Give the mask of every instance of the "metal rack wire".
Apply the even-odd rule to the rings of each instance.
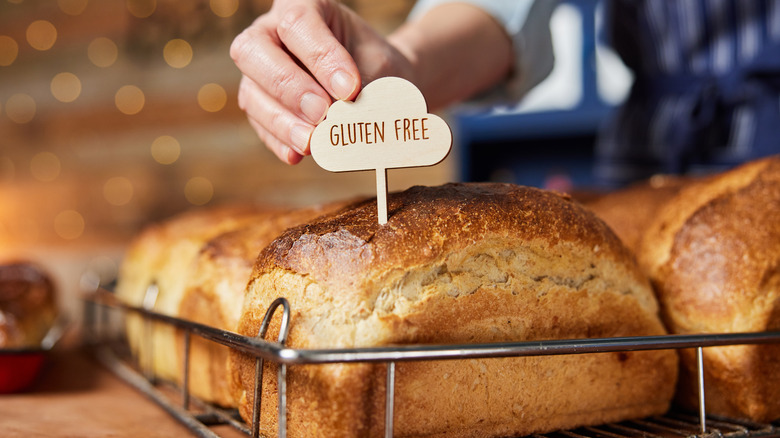
[[[290,305],[283,297],[274,301],[267,311],[257,337],[250,337],[151,311],[157,290],[151,285],[142,308],[120,303],[110,291],[101,287],[85,296],[85,322],[88,338],[95,346],[97,358],[118,376],[148,396],[199,437],[218,437],[208,426],[215,424],[228,424],[249,436],[258,438],[263,362],[268,360],[278,364],[278,434],[280,438],[286,437],[287,404],[286,368],[291,365],[341,363],[387,363],[385,413],[385,437],[393,437],[395,362],[411,361],[534,356],[691,348],[697,350],[699,397],[699,416],[672,412],[664,416],[534,436],[534,438],[621,438],[641,436],[645,438],[694,437],[759,438],[780,436],[780,424],[764,424],[705,415],[702,349],[708,347],[744,344],[780,343],[780,332],[648,336],[451,345],[429,345],[336,349],[294,349],[285,347],[290,320]],[[139,372],[120,360],[113,351],[100,343],[102,329],[108,325],[108,308],[141,315],[149,328],[153,322],[168,324],[184,332],[183,380],[181,386],[181,404],[177,405],[157,389],[153,375],[149,369]],[[235,413],[214,407],[192,397],[189,392],[189,353],[192,334],[251,355],[256,358],[253,416],[252,426],[247,426]],[[271,317],[282,308],[282,321],[279,337],[275,342],[264,340]],[[190,410],[194,404],[200,413]]]

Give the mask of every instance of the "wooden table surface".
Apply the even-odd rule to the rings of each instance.
[[[79,349],[52,353],[37,382],[26,391],[14,394],[0,394],[0,437],[185,437],[193,435],[152,401],[117,377],[101,365],[91,356]],[[245,436],[228,426],[219,426],[211,429],[223,437],[234,437]]]

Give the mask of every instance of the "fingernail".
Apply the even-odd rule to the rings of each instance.
[[[293,149],[300,154],[303,155],[307,149],[311,133],[311,129],[304,125],[295,125],[291,130],[290,137]]]
[[[301,104],[300,104],[302,113],[307,117],[312,124],[317,124],[324,119],[330,104],[323,98],[313,93],[305,93],[301,99]]]
[[[301,154],[297,152],[292,148],[288,148],[287,151],[287,163],[292,165],[296,164],[300,162],[302,158],[302,154]]]
[[[337,99],[342,100],[349,98],[352,94],[356,87],[356,82],[350,75],[339,69],[331,78],[331,87],[333,90]]]

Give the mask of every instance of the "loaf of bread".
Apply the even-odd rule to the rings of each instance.
[[[55,323],[58,313],[55,288],[53,282],[41,268],[28,262],[16,261],[8,261],[0,263],[0,348],[21,348],[40,347],[43,339]]]
[[[288,228],[340,207],[344,203],[333,203],[314,207],[281,211],[270,211],[253,215],[251,221],[239,227],[222,233],[208,240],[201,246],[194,262],[188,269],[188,279],[175,316],[225,330],[235,331],[240,315],[247,283],[259,252],[276,237]],[[189,387],[192,394],[203,400],[230,407],[237,406],[228,385],[228,348],[217,343],[193,336],[191,340],[189,370]],[[183,363],[183,333],[179,332],[177,338],[176,358],[180,368]],[[177,375],[184,375],[181,367]]]
[[[197,209],[180,214],[169,219],[146,227],[130,245],[121,264],[116,290],[117,297],[128,305],[143,307],[149,285],[156,285],[158,290],[157,297],[149,303],[156,312],[177,317],[184,295],[186,286],[193,274],[191,267],[204,244],[217,235],[242,226],[278,210],[271,207],[247,204]],[[142,319],[134,314],[128,314],[126,320],[126,332],[131,349],[143,366],[150,367],[158,378],[181,382],[180,354],[176,354],[175,331],[171,326],[162,323],[144,324]]]
[[[717,333],[780,330],[780,155],[743,165],[733,170],[689,185],[663,207],[640,244],[639,260],[656,286],[664,320],[673,333]],[[772,383],[780,380],[780,345],[743,345],[704,349],[705,406],[708,412],[766,421],[780,418],[780,386]],[[682,365],[679,398],[682,404],[692,408],[697,406],[695,351],[681,351]]]
[[[266,309],[276,297],[287,297],[291,306],[290,348],[340,348],[421,344],[452,344],[665,334],[647,278],[640,273],[631,254],[601,220],[569,198],[537,189],[501,184],[449,184],[438,187],[417,187],[388,196],[389,221],[384,225],[377,224],[376,201],[361,202],[287,231],[262,251],[250,279],[238,328],[239,333],[255,337]],[[645,351],[538,357],[408,362],[396,364],[394,436],[513,436],[658,414],[668,410],[678,370],[675,351]],[[384,426],[385,364],[292,365],[288,369],[288,434],[292,437],[315,436],[326,437],[381,436]],[[243,419],[251,420],[255,358],[233,351],[231,355],[232,383]],[[269,435],[277,434],[276,378],[272,363],[264,374],[260,432]],[[269,339],[279,330],[279,314],[270,325]]]
[[[666,202],[673,198],[682,187],[693,180],[692,178],[667,175],[656,175],[649,179],[635,184],[623,189],[612,192],[583,203],[612,228],[615,233],[632,252],[637,252],[640,242],[650,223],[655,219],[658,209]]]
[[[235,330],[249,277],[259,251],[287,228],[338,208],[345,203],[332,203],[325,205],[299,209],[254,205],[237,205],[198,209],[181,214],[146,228],[129,247],[121,267],[117,290],[118,297],[127,303],[141,307],[149,285],[155,285],[158,290],[152,309],[157,312],[231,331]],[[148,364],[148,351],[151,347],[152,370],[157,377],[181,384],[183,379],[184,351],[183,332],[163,323],[147,326],[135,315],[127,315],[127,335],[132,349],[142,365]],[[191,394],[203,400],[230,407],[237,406],[227,385],[227,348],[193,335],[190,346],[189,385]]]

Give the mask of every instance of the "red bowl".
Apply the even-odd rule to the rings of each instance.
[[[28,388],[33,384],[40,373],[44,362],[47,351],[39,348],[29,348],[27,349],[0,349],[0,393],[12,393],[21,391]]]

